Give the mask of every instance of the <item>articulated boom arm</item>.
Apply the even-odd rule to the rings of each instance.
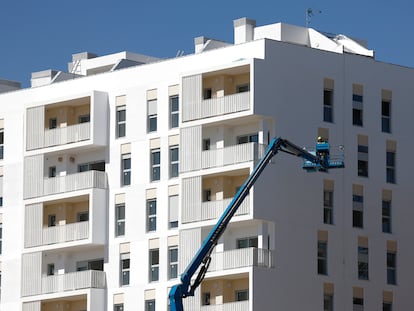
[[[193,296],[195,290],[201,283],[209,266],[211,260],[210,256],[215,246],[227,227],[230,221],[256,181],[273,157],[280,151],[300,157],[305,160],[303,168],[307,170],[313,170],[326,171],[331,168],[337,168],[344,167],[343,161],[330,162],[329,153],[329,144],[325,142],[317,143],[315,154],[311,153],[304,149],[282,138],[274,138],[270,143],[263,156],[249,176],[234,197],[222,215],[208,235],[200,248],[181,276],[181,283],[172,287],[169,294],[171,311],[183,311],[182,299],[188,296]],[[199,273],[191,285],[191,279],[199,268]]]

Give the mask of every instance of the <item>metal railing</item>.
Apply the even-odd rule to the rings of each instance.
[[[50,129],[46,129],[44,133],[44,146],[42,147],[47,147],[67,144],[81,141],[85,140],[90,139],[90,127],[91,123],[89,122],[82,123],[58,128]]]
[[[257,143],[245,143],[226,147],[221,149],[207,150],[202,152],[202,168],[204,169],[214,167],[218,167],[222,166],[229,165],[251,161],[255,161],[261,158],[265,149],[265,146]]]
[[[92,188],[99,188],[103,189],[107,188],[107,173],[100,171],[95,171],[91,171],[81,172],[64,176],[60,176],[49,178],[44,179],[43,191],[43,195],[48,195],[73,191]]]
[[[88,270],[87,271],[83,271],[67,273],[58,275],[46,276],[42,276],[42,292],[38,294],[43,294],[59,292],[75,290],[89,288],[96,288],[101,289],[105,288],[106,284],[104,271]]]
[[[239,268],[246,267],[262,267],[271,268],[274,266],[273,261],[273,253],[271,250],[258,248],[244,248],[240,249],[229,250],[222,252],[213,253],[211,263],[208,271],[216,271]]]
[[[87,239],[89,235],[89,221],[84,221],[82,222],[78,222],[69,224],[61,225],[50,227],[43,229],[42,240],[42,245],[46,245],[50,244],[61,243],[78,240]]]
[[[212,305],[207,305],[201,306],[201,311],[248,311],[249,309],[249,301],[247,300],[245,301],[239,301],[226,303],[222,304]]]

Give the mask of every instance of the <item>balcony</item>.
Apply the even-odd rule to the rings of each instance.
[[[104,289],[106,285],[105,276],[105,272],[101,271],[91,270],[82,271],[63,274],[59,275],[45,276],[42,277],[42,290],[40,294],[44,294],[61,292],[68,291],[91,288]]]
[[[46,129],[44,132],[44,141],[43,148],[60,145],[65,145],[65,144],[78,142],[90,139],[90,122],[86,122],[80,124],[72,125],[65,127],[58,128],[52,129]]]
[[[107,175],[105,172],[97,171],[89,171],[63,176],[59,176],[51,178],[47,178],[44,180],[43,191],[43,195],[48,195],[80,190],[84,189],[93,188],[98,188],[103,189],[107,188]]]
[[[274,267],[273,258],[273,253],[270,249],[252,248],[246,248],[230,250],[216,253],[212,254],[212,258],[210,266],[208,271],[217,271],[240,268],[247,267],[261,267],[270,268]]]
[[[80,240],[84,239],[88,239],[89,235],[89,221],[83,221],[85,222],[80,222],[69,224],[50,227],[43,229],[42,238],[40,245],[46,245]]]
[[[221,304],[211,305],[207,305],[201,306],[201,311],[249,311],[249,302],[247,299],[246,301],[242,301],[232,302]]]
[[[84,94],[78,94],[73,97],[51,101],[39,106],[29,107],[26,111],[26,151],[59,146],[65,146],[65,148],[73,148],[74,143],[87,141],[87,144],[103,146],[106,144],[107,136],[107,126],[106,122],[108,113],[107,98],[107,94],[102,92],[94,91]],[[86,145],[83,142],[82,146]]]
[[[48,178],[44,178],[40,185],[27,181],[25,184],[24,195],[24,199],[56,194],[93,188],[106,189],[108,184],[106,172],[92,170],[83,172],[71,174],[63,176],[59,176]]]
[[[257,143],[245,143],[231,146],[220,149],[211,150],[207,150],[202,152],[202,168],[204,169],[229,165],[251,161],[255,161],[261,158],[263,154],[265,146]]]

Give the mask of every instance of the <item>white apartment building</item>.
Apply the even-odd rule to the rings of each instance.
[[[364,41],[281,23],[257,27],[254,20],[243,18],[234,21],[234,44],[199,36],[195,40],[195,54],[163,59],[125,52],[100,57],[90,53],[74,54],[67,72],[51,70],[33,73],[30,88],[20,89],[18,83],[0,79],[0,163],[1,311],[159,311],[168,310],[168,294],[225,208],[251,171],[271,138],[279,136],[311,149],[319,135],[329,139],[334,153],[344,146],[345,168],[324,173],[308,173],[301,169],[301,160],[283,153],[277,154],[255,185],[216,246],[208,273],[195,295],[184,300],[185,310],[215,311],[290,310],[334,311],[363,310],[406,311],[413,307],[414,251],[412,245],[414,212],[410,194],[413,189],[411,160],[414,106],[412,100],[413,69],[376,61],[373,53]]]

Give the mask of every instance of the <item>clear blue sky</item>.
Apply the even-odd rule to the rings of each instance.
[[[184,50],[185,54],[193,53],[194,37],[205,36],[230,42],[233,42],[233,19],[247,17],[255,20],[258,26],[279,22],[305,26],[305,10],[310,7],[323,13],[313,15],[310,26],[318,30],[342,34],[368,40],[369,48],[375,50],[376,60],[414,67],[414,54],[413,25],[414,1],[408,0],[385,1],[381,0],[348,0],[344,1],[330,0],[254,0],[249,1],[213,0],[209,1],[189,0],[56,0],[3,0],[0,4],[0,78],[22,82],[22,87],[29,87],[31,72],[49,69],[66,70],[72,54],[87,51],[102,55],[123,51],[130,51],[165,58],[174,57],[178,50]]]

